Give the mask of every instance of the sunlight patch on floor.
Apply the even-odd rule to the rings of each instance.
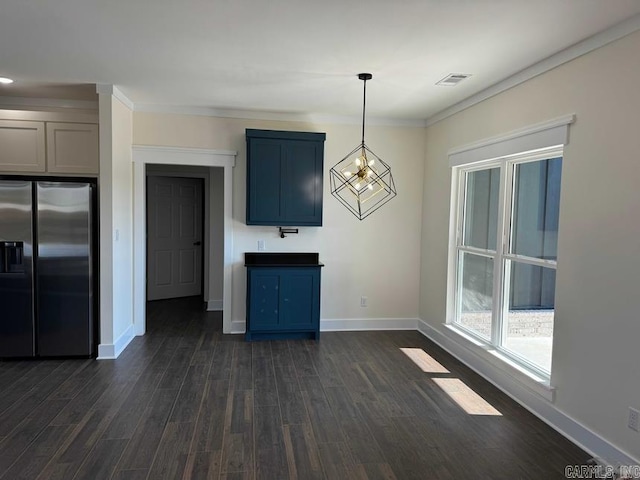
[[[425,373],[451,373],[447,369],[434,359],[421,348],[399,348],[406,355]]]
[[[473,415],[481,415],[502,416],[502,414],[469,387],[460,380],[455,378],[433,378],[434,382],[453,400],[467,413]]]

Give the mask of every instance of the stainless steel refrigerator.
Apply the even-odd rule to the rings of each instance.
[[[0,358],[29,357],[94,356],[95,343],[94,315],[96,308],[94,294],[94,248],[96,232],[94,222],[95,183],[90,181],[35,181],[28,179],[8,179],[3,176],[0,180]]]

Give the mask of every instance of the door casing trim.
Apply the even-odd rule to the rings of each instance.
[[[143,335],[146,331],[146,173],[146,164],[182,165],[213,167],[222,167],[224,171],[224,234],[223,313],[223,333],[232,333],[232,304],[231,300],[233,248],[233,217],[232,213],[233,183],[233,169],[237,155],[235,151],[141,145],[132,145],[133,173],[133,195],[134,205],[133,228],[133,322],[135,335]]]

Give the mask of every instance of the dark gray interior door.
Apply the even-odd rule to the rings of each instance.
[[[147,287],[147,299],[152,300],[201,295],[202,291],[202,247],[203,231],[202,202],[203,188],[201,179],[158,176],[149,176],[147,180],[147,242],[147,260],[148,264]]]

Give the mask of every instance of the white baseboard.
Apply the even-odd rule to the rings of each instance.
[[[558,409],[555,405],[526,386],[516,378],[497,368],[489,361],[469,348],[423,321],[418,320],[418,331],[448,352],[506,394],[533,414],[573,442],[594,457],[600,459],[613,466],[622,465],[636,465],[640,462],[599,435]]]
[[[233,320],[231,323],[231,334],[244,334],[246,331],[246,322],[243,320]]]
[[[359,331],[382,330],[417,330],[418,318],[362,318],[360,319],[320,319],[320,331]]]
[[[98,360],[115,359],[119,356],[134,338],[134,326],[132,323],[119,338],[112,344],[100,344],[98,347]]]
[[[328,332],[331,331],[360,331],[383,330],[417,330],[418,318],[369,318],[367,319],[320,319],[320,331]],[[243,320],[233,320],[231,332],[233,334],[245,333],[246,329],[246,322]]]
[[[207,311],[222,311],[223,309],[223,300],[209,300],[207,303]]]
[[[115,349],[113,344],[99,344],[98,349],[98,353],[97,360],[103,360],[114,359],[116,358],[115,353]]]

